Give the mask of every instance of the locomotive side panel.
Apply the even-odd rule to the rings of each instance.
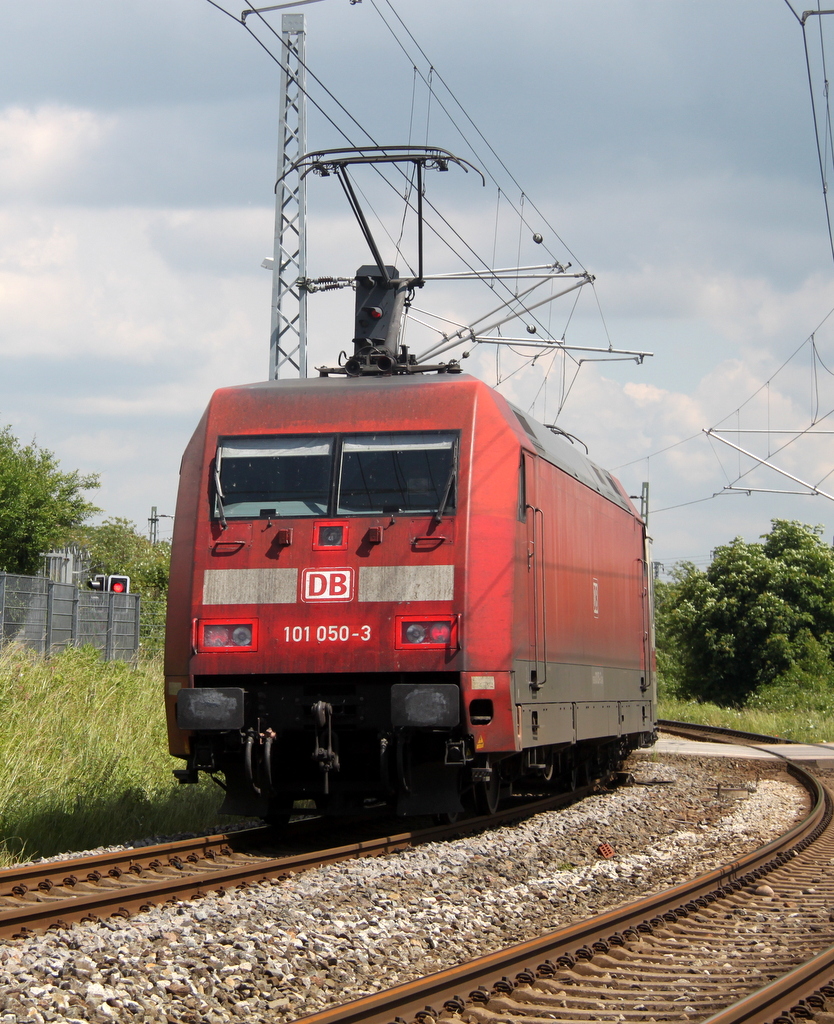
[[[643,525],[634,512],[620,506],[537,455],[527,452],[523,461],[524,523],[519,522],[517,550],[525,553],[528,563],[527,580],[517,587],[518,606],[524,610],[517,623],[516,696],[523,747],[647,733],[653,729],[654,712],[646,664],[647,601],[645,575]]]
[[[466,572],[465,601],[466,671],[461,678],[462,701],[475,756],[498,752],[511,753],[520,750],[513,691],[514,626],[517,582],[525,572],[516,548],[521,433],[516,420],[504,400],[482,384],[475,393],[474,423],[469,479],[469,540],[465,556]]]

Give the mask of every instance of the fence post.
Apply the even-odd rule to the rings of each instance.
[[[48,655],[52,652],[53,642],[54,610],[54,591],[55,585],[54,581],[50,579],[47,585],[46,616],[44,644],[44,654]]]
[[[5,571],[0,574],[0,641],[5,641],[5,631],[6,581],[7,575]]]
[[[115,594],[111,592],[107,592],[107,619],[105,645],[105,661],[112,660],[113,654],[113,636],[114,614],[114,600]]]
[[[138,656],[140,649],[141,598],[140,595],[136,595],[134,610],[134,657]]]
[[[71,638],[69,646],[78,647],[79,611],[80,592],[76,587],[73,593],[71,619]]]

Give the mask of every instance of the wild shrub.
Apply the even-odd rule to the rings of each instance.
[[[729,706],[743,706],[754,698],[769,701],[792,687],[798,692],[819,670],[822,679],[830,679],[834,641],[834,552],[820,539],[821,529],[776,519],[760,543],[745,543],[740,537],[716,550],[711,564],[704,573],[688,562],[675,567],[673,583],[658,587],[657,622],[659,661],[667,689],[663,692]]]

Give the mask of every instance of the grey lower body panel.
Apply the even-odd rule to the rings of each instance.
[[[651,682],[642,670],[612,667],[548,662],[543,680],[540,662],[536,687],[530,685],[531,672],[536,666],[534,662],[516,660],[513,664],[514,694],[515,703],[524,704],[529,703],[619,701],[626,701],[644,698],[648,700],[653,699]]]
[[[653,708],[651,702],[647,700],[631,702],[566,702],[516,705],[522,747],[570,743],[599,738],[618,738],[629,735],[648,733],[654,729]]]
[[[531,663],[518,661],[514,665],[514,695],[522,748],[650,733],[654,730],[656,710],[651,682],[642,671],[619,668],[548,663],[544,681],[535,688],[529,685]]]

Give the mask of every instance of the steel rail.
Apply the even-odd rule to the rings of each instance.
[[[256,840],[265,840],[269,831],[265,826],[204,836],[139,847],[129,847],[122,850],[74,857],[67,859],[36,862],[0,869],[0,897],[11,896],[15,885],[30,883],[37,887],[41,881],[57,884],[69,875],[85,875],[92,871],[116,869],[128,872],[133,866],[148,867],[152,861],[164,856],[177,857],[187,861],[191,855],[206,857],[216,855],[225,848],[232,852],[231,844],[236,845],[241,842],[251,843]]]
[[[813,1007],[813,996],[826,985],[830,985],[834,974],[834,946],[775,981],[719,1012],[703,1020],[700,1024],[768,1024],[778,1017],[788,1020],[793,1020],[792,1012],[800,1006],[807,1010],[809,1004]],[[815,1009],[823,1009],[825,1001]]]
[[[558,958],[589,959],[594,955],[594,943],[621,944],[623,931],[649,933],[673,919],[687,916],[701,900],[708,904],[752,883],[805,849],[831,821],[831,799],[816,779],[799,766],[790,764],[788,769],[812,794],[813,807],[805,819],[766,845],[690,881],[587,920],[424,978],[298,1019],[305,1024],[391,1024],[394,1020],[428,1022],[446,1012],[463,1012],[472,995],[514,989],[513,976],[521,974],[526,981],[551,973]],[[727,1017],[720,1024],[730,1024]]]
[[[373,837],[335,847],[271,856],[256,852],[259,846],[275,845],[276,839],[291,839],[290,833],[276,837],[276,831],[262,827],[157,845],[0,870],[0,937],[19,937],[54,926],[65,927],[71,923],[145,911],[162,901],[174,902],[233,887],[288,876],[308,869],[359,857],[377,856],[514,822],[544,811],[556,809],[600,789],[598,782],[575,791],[517,804],[487,815],[438,826]],[[304,826],[327,828],[332,822],[326,819],[296,823],[295,831],[304,831]]]
[[[727,727],[659,719],[657,723],[659,730],[686,737],[707,735],[717,742],[733,742],[737,741],[750,745],[761,743],[796,745],[802,742],[782,737],[777,737],[761,734],[747,733]],[[822,745],[811,742],[803,745],[816,746]],[[834,747],[828,747],[829,752],[834,756]]]

